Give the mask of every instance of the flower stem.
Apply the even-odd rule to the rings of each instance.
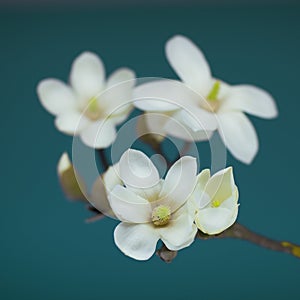
[[[277,241],[261,235],[254,232],[248,229],[244,226],[240,224],[236,223],[235,224],[223,232],[217,235],[208,235],[198,231],[196,238],[203,240],[213,239],[230,238],[239,239],[247,241],[257,245],[264,248],[289,254],[295,257],[300,258],[300,246],[289,242],[283,241]],[[157,255],[164,261],[170,263],[176,256],[176,251],[168,250],[164,244],[163,247],[157,251]]]
[[[106,158],[105,151],[104,149],[97,149],[96,152],[97,150],[100,160],[100,161],[102,165],[103,169],[103,173],[108,169],[109,165],[109,164]]]

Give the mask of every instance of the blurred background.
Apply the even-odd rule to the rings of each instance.
[[[206,55],[214,74],[232,84],[245,83],[257,85],[271,92],[277,102],[280,115],[276,120],[269,121],[251,117],[260,138],[260,151],[253,164],[249,166],[243,165],[228,155],[228,165],[233,165],[240,192],[240,207],[239,222],[258,232],[279,240],[289,240],[300,244],[299,155],[300,151],[299,134],[300,5],[296,2],[282,1],[157,1],[118,0],[108,1],[34,1],[8,0],[0,2],[0,24],[1,136],[1,147],[0,270],[0,299],[118,299],[181,299],[185,298],[218,299],[271,299],[299,298],[300,260],[281,253],[272,252],[242,241],[226,240],[196,241],[191,247],[180,252],[172,264],[167,265],[154,256],[149,262],[137,262],[125,256],[115,247],[112,234],[117,222],[108,218],[93,224],[85,224],[84,219],[90,215],[81,204],[66,201],[58,183],[55,166],[63,150],[71,153],[72,139],[55,130],[52,117],[39,104],[36,94],[37,83],[43,78],[54,77],[67,81],[72,60],[84,50],[94,51],[103,58],[108,74],[120,66],[134,68],[138,77],[151,76],[177,78],[164,57],[164,43],[174,34],[186,35],[199,45]],[[199,148],[209,155],[208,143],[201,143]]]

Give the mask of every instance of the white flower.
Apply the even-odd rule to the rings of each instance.
[[[208,169],[202,171],[198,176],[196,187],[188,202],[195,207],[195,222],[198,228],[203,232],[211,235],[220,233],[231,226],[236,220],[238,213],[238,190],[235,184],[231,167],[230,167],[216,173],[211,177]]]
[[[137,87],[135,91],[135,98],[140,101],[135,101],[135,106],[145,111],[165,112],[172,117],[171,122],[165,122],[164,128],[165,133],[185,139],[203,140],[211,136],[212,130],[217,129],[225,145],[235,158],[245,163],[251,163],[258,150],[258,139],[254,128],[252,124],[243,112],[264,118],[273,118],[277,116],[277,109],[274,101],[270,94],[260,88],[249,85],[238,85],[232,86],[212,77],[210,68],[201,50],[187,38],[182,36],[175,36],[166,43],[166,56],[171,66],[182,80],[183,84],[177,81],[163,80],[146,83]],[[150,115],[148,124],[151,131],[152,121]],[[213,114],[217,117],[214,124]],[[187,137],[186,131],[189,131],[190,137]],[[200,131],[207,130],[207,135]],[[174,121],[181,123],[181,127]]]
[[[100,58],[95,54],[88,52],[84,52],[75,59],[72,66],[70,76],[70,86],[59,80],[50,78],[41,81],[36,89],[40,100],[45,109],[56,116],[55,123],[56,127],[62,132],[71,135],[79,135],[85,144],[91,147],[98,148],[106,148],[115,140],[116,134],[116,125],[125,120],[130,112],[131,106],[129,102],[132,96],[135,74],[130,69],[124,68],[118,69],[105,80],[105,71],[104,66]]]
[[[169,170],[164,180],[160,178],[156,168],[148,157],[143,153],[137,150],[129,149],[122,156],[119,163],[119,175],[125,185],[117,185],[108,196],[110,204],[117,218],[122,221],[115,229],[114,234],[115,243],[123,253],[137,260],[147,260],[154,254],[158,240],[161,239],[170,250],[178,250],[188,246],[192,243],[197,232],[197,228],[193,223],[193,217],[189,212],[186,203],[195,186],[196,180],[197,166],[196,159],[188,156],[183,157],[176,162]]]
[[[118,174],[118,170],[119,168],[118,163],[114,165],[109,167],[106,172],[99,176],[95,181],[93,185],[91,195],[88,199],[91,204],[99,211],[107,216],[114,218],[116,217],[111,208],[108,198],[109,193],[111,192],[116,185],[122,185],[123,183]]]

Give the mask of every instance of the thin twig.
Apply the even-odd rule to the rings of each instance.
[[[244,240],[265,248],[275,251],[277,251],[289,254],[297,258],[300,258],[300,246],[289,242],[283,241],[276,241],[251,231],[242,225],[237,223],[235,224],[220,234],[216,235],[208,235],[198,231],[196,238],[203,240],[214,239],[231,238]],[[164,244],[162,248],[157,251],[157,255],[164,261],[170,263],[176,256],[176,251],[172,251],[168,249]]]
[[[292,255],[300,259],[300,246],[284,241],[277,241],[251,231],[244,226],[236,222],[235,224],[220,234],[211,236],[198,232],[197,238],[205,240],[212,238],[232,238],[245,240],[252,243],[257,245],[271,250],[276,251],[287,253]]]

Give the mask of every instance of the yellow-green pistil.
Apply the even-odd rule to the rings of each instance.
[[[203,104],[202,107],[207,110],[210,111],[215,112],[219,107],[220,103],[218,99],[218,97],[220,90],[221,85],[220,81],[216,81],[212,87],[209,93],[206,98],[206,103]]]
[[[219,207],[222,203],[224,201],[220,201],[216,199],[217,200],[213,200],[211,204],[211,206],[215,208]]]
[[[153,209],[152,214],[152,221],[155,226],[161,226],[166,225],[169,221],[171,217],[171,212],[169,207],[168,206],[160,205]]]

